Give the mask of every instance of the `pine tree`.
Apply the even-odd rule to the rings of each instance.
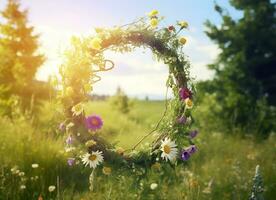
[[[44,56],[36,52],[39,46],[38,41],[38,35],[34,34],[34,27],[28,25],[27,10],[21,10],[19,0],[8,0],[6,8],[1,13],[3,19],[0,23],[0,88],[1,92],[0,99],[0,106],[4,107],[5,113],[9,115],[10,109],[10,99],[12,95],[18,95],[24,103],[29,102],[33,94],[32,88],[34,77],[39,66],[43,64],[44,60]]]
[[[230,129],[238,127],[243,129],[243,132],[253,133],[254,132],[259,134],[268,135],[275,127],[276,85],[276,10],[275,3],[269,0],[230,0],[232,6],[242,12],[243,16],[237,20],[232,18],[229,13],[218,5],[215,5],[215,9],[222,18],[222,24],[218,26],[213,24],[209,21],[206,22],[207,31],[206,32],[210,39],[217,43],[221,51],[216,62],[208,66],[215,72],[215,78],[211,81],[207,81],[204,88],[210,93],[215,93],[217,98],[217,103],[222,107],[221,111],[217,117],[224,120],[224,125]]]
[[[124,114],[127,114],[130,110],[130,106],[131,108],[132,104],[129,99],[128,97],[123,91],[120,87],[118,87],[116,93],[113,97],[110,98],[111,105],[120,112]]]

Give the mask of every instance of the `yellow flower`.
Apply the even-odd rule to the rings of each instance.
[[[86,84],[85,86],[84,84],[84,88],[86,92],[88,92],[92,91],[93,88],[92,87],[90,84]]]
[[[188,23],[185,21],[182,21],[178,22],[178,25],[182,28],[187,28],[188,27]]]
[[[72,107],[71,111],[73,112],[73,115],[77,116],[81,114],[82,112],[83,114],[84,108],[84,107],[82,103],[78,103],[80,104],[76,104],[76,105]]]
[[[103,167],[102,171],[104,173],[102,174],[109,175],[110,175],[112,171],[113,170],[109,167]]]
[[[187,109],[191,109],[193,106],[193,101],[191,99],[187,98],[185,101],[186,107]]]
[[[153,17],[150,21],[151,26],[154,28],[158,25],[158,19],[154,18]]]
[[[72,96],[74,92],[72,87],[67,87],[65,91],[66,96]]]
[[[97,28],[99,27],[95,28],[95,32],[98,33],[104,32],[103,31],[103,29],[101,28]]]
[[[91,139],[92,140],[88,140],[85,144],[86,147],[90,147],[96,145],[97,143],[97,142]]]
[[[183,45],[185,45],[187,41],[185,37],[181,37],[180,39],[179,37],[179,42]]]
[[[91,42],[91,47],[96,50],[100,50],[102,48],[101,43],[102,45],[102,40],[98,37],[96,37],[92,39]]]
[[[123,155],[124,153],[124,149],[122,147],[118,147],[116,151],[118,154]]]
[[[153,17],[157,15],[158,15],[159,11],[158,13],[158,10],[153,10],[149,13],[148,14],[149,17]]]

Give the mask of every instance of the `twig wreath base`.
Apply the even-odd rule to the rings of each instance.
[[[96,29],[96,35],[82,38],[73,37],[71,46],[65,53],[65,59],[63,64],[60,69],[61,81],[62,89],[60,95],[60,99],[64,107],[65,115],[65,120],[60,126],[60,130],[64,131],[66,135],[66,150],[69,156],[68,164],[72,165],[78,161],[92,168],[102,168],[107,174],[111,172],[111,168],[117,171],[129,168],[140,167],[146,170],[151,167],[159,167],[166,163],[173,165],[185,163],[197,149],[193,142],[193,138],[197,135],[197,131],[193,129],[193,119],[191,115],[193,104],[195,91],[189,73],[190,64],[183,52],[183,47],[187,41],[178,34],[188,26],[186,22],[178,22],[177,27],[171,26],[163,28],[158,28],[158,24],[164,19],[159,17],[157,11],[152,11],[149,16],[129,24],[122,26],[109,29]],[[110,60],[105,58],[104,52],[111,51],[123,53],[132,51],[137,48],[146,48],[151,50],[156,60],[162,61],[168,66],[169,70],[168,78],[166,83],[167,91],[172,89],[173,97],[169,99],[166,96],[165,109],[161,118],[157,123],[155,128],[147,134],[130,149],[124,150],[118,149],[113,145],[107,142],[101,135],[102,119],[98,116],[86,116],[83,105],[88,99],[88,95],[93,89],[93,84],[97,82],[101,79],[96,73],[111,70],[116,65]],[[149,135],[156,134],[156,138],[148,148],[142,151],[137,151],[137,148]]]

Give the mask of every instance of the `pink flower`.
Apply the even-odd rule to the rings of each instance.
[[[102,125],[103,127],[103,122],[100,116],[94,115],[89,116],[87,117],[85,122],[86,124],[87,129],[89,129],[95,131],[99,129],[101,129]]]
[[[192,92],[187,88],[180,88],[179,93],[180,96],[182,100],[184,100],[188,98],[190,98],[191,100],[192,96]]]

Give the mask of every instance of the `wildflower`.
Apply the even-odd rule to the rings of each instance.
[[[124,153],[124,149],[122,147],[118,147],[116,150],[117,153],[121,155],[125,154]]]
[[[18,171],[18,166],[13,166],[15,167],[11,168],[11,170],[10,170],[12,174],[16,174],[17,169]]]
[[[194,130],[189,133],[190,138],[195,138],[197,136],[198,132],[197,130]]]
[[[18,175],[21,177],[25,175],[25,173],[24,172],[20,172]]]
[[[188,160],[190,157],[190,155],[188,151],[187,150],[183,150],[181,154],[181,159],[184,161]]]
[[[48,187],[48,191],[50,192],[53,192],[56,188],[56,186],[52,185]]]
[[[103,162],[104,158],[103,160],[103,154],[102,156],[103,152],[101,151],[96,150],[98,151],[95,152],[87,153],[83,156],[82,161],[85,166],[88,166],[88,164],[90,168],[94,168],[94,170],[97,166],[98,165]]]
[[[109,167],[103,167],[102,171],[104,173],[102,174],[109,175],[110,175],[112,171],[113,170]]]
[[[65,124],[66,123],[60,123],[59,125],[59,129],[60,131],[64,131],[66,127]]]
[[[188,98],[192,98],[192,93],[188,88],[184,87],[182,87],[181,89],[180,87],[179,94],[181,99],[184,100]]]
[[[158,23],[158,19],[154,18],[153,17],[150,21],[150,24],[153,28],[157,27]]]
[[[66,147],[65,150],[66,153],[70,152],[75,151],[76,148],[74,147]]]
[[[150,186],[151,191],[152,190],[155,190],[158,186],[158,184],[156,183],[152,183]]]
[[[158,10],[153,10],[149,13],[148,14],[149,17],[154,17],[158,15],[159,14]]]
[[[97,144],[97,142],[92,139],[90,140],[88,140],[85,144],[86,147],[91,147]]]
[[[25,190],[26,189],[26,185],[21,185],[20,188],[20,190]]]
[[[187,98],[185,101],[186,107],[187,109],[191,109],[193,106],[193,101],[191,99]]]
[[[182,21],[178,22],[178,25],[183,29],[184,28],[188,28],[188,23],[185,21]]]
[[[73,139],[71,135],[70,134],[66,140],[66,144],[68,145],[71,145],[73,141]]]
[[[75,123],[71,122],[66,126],[66,130],[68,130],[74,126],[74,124]]]
[[[31,168],[35,168],[34,169],[39,167],[39,164],[35,163],[31,165],[33,167]]]
[[[91,85],[90,84],[86,84],[85,86],[84,84],[84,90],[87,92],[89,92],[93,89]]]
[[[187,120],[188,119],[184,116],[182,116],[178,118],[177,121],[179,124],[185,124]]]
[[[179,40],[179,42],[183,45],[185,45],[187,41],[188,40],[184,37],[180,37]]]
[[[75,162],[75,158],[68,158],[67,162],[69,166],[73,166]]]
[[[192,118],[190,116],[188,117],[187,118],[186,123],[189,124],[193,123],[192,122]]]
[[[86,119],[86,127],[91,130],[95,131],[96,130],[101,129],[102,125],[103,127],[103,122],[101,118],[99,116],[95,115],[90,115],[92,116],[88,116]]]
[[[77,116],[83,113],[84,109],[84,105],[81,103],[76,104],[75,106],[73,106],[71,110],[74,116]]]
[[[91,42],[91,47],[96,50],[100,50],[102,48],[101,43],[102,45],[102,41],[101,38],[97,37],[96,37],[92,39]]]
[[[175,31],[175,27],[171,25],[171,26],[168,27],[168,31],[171,32]]]
[[[66,96],[72,96],[74,93],[73,88],[71,87],[67,87],[65,91]]]
[[[190,155],[191,155],[197,151],[197,149],[195,145],[191,145],[187,150]]]
[[[161,150],[162,152],[161,157],[167,161],[167,160],[174,161],[177,155],[177,150],[175,142],[170,140],[169,138],[164,138],[166,139],[162,140],[161,146]]]

